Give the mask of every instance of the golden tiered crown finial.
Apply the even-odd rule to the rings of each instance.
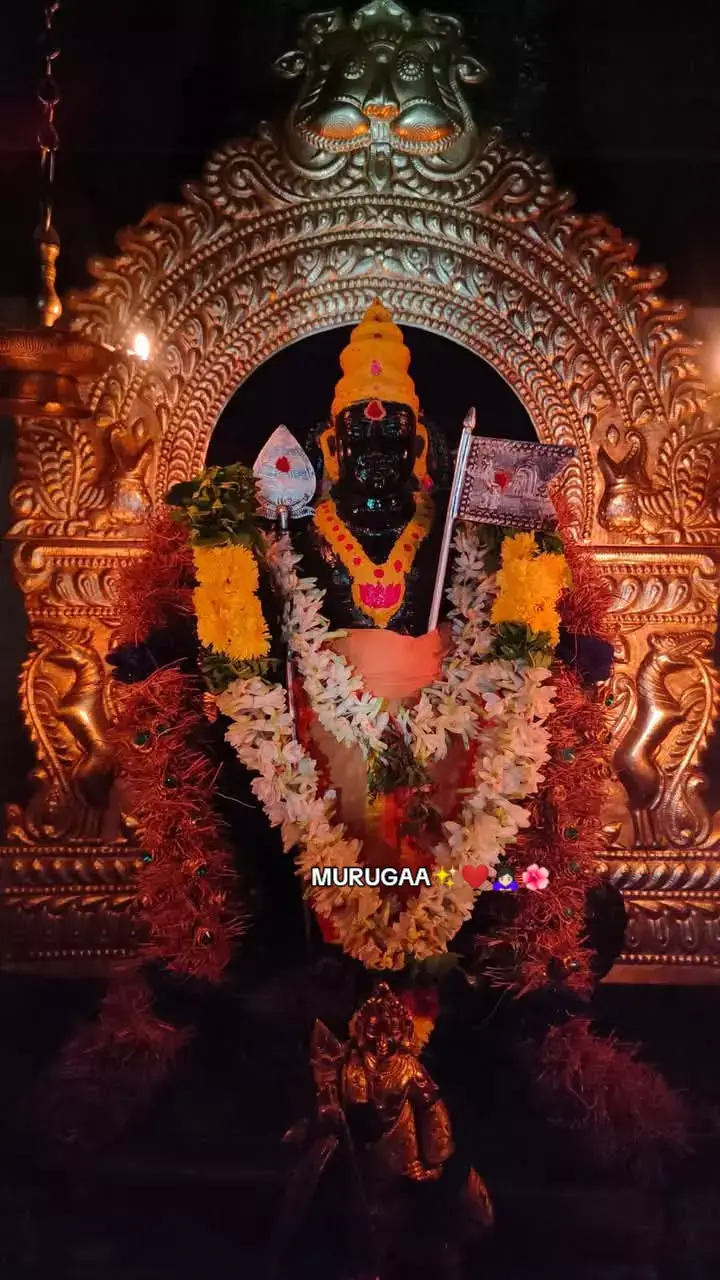
[[[410,354],[400,329],[393,321],[389,311],[377,297],[353,332],[348,345],[341,354],[340,360],[343,376],[337,384],[331,412],[334,419],[341,410],[354,403],[375,399],[409,405],[417,417],[419,405],[414,383],[409,374]]]

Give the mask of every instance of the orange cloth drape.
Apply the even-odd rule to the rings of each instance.
[[[362,678],[366,689],[374,696],[394,701],[412,697],[438,678],[443,658],[447,650],[447,638],[444,628],[417,637],[401,634],[388,630],[362,628],[349,630],[344,637],[333,640],[333,648],[345,657]]]
[[[400,813],[394,797],[381,797],[369,802],[367,782],[367,765],[358,746],[341,744],[314,718],[309,725],[310,736],[327,767],[330,782],[337,794],[336,815],[350,834],[363,840],[363,862],[369,866],[426,865],[426,855],[410,851],[398,828]],[[353,629],[330,642],[333,649],[342,655],[362,678],[365,689],[374,696],[385,699],[389,713],[397,712],[400,706],[412,704],[423,689],[438,679],[449,642],[449,626],[443,625],[440,629],[418,637],[407,636],[381,629]],[[459,738],[450,748],[448,756],[433,770],[437,796],[445,813],[452,812],[458,786],[466,785],[467,754]],[[330,922],[318,919],[326,941],[336,940]]]
[[[387,700],[389,712],[396,711],[401,704],[411,702],[422,690],[438,678],[448,642],[447,632],[444,628],[418,637],[407,636],[381,629],[355,629],[331,641],[332,649],[342,654],[362,678],[366,690],[373,695]],[[370,865],[394,865],[398,852],[394,840],[388,842],[387,821],[382,821],[378,806],[368,804],[366,763],[358,746],[340,744],[315,720],[310,735],[328,763],[331,782],[338,796],[337,815],[350,831],[364,840],[364,860]]]

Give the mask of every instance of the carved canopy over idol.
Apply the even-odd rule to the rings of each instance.
[[[463,47],[463,26],[458,18],[425,10],[417,18],[395,0],[373,0],[348,19],[340,8],[310,15],[302,23],[300,48],[283,55],[274,65],[286,78],[305,77],[288,121],[287,138],[291,156],[304,169],[319,171],[329,168],[336,156],[361,152],[371,182],[378,190],[385,186],[394,168],[403,168],[411,156],[415,167],[429,176],[458,174],[475,160],[478,134],[461,86],[480,82],[486,76],[483,66]]]

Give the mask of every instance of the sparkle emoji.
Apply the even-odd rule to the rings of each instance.
[[[454,871],[443,867],[433,873],[435,877],[443,887],[452,885],[454,878]]]

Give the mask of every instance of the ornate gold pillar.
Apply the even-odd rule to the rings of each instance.
[[[0,892],[3,904],[1,944],[3,963],[71,963],[87,968],[134,949],[138,939],[133,911],[139,858],[123,835],[106,732],[112,715],[111,684],[107,681],[104,658],[117,617],[113,592],[119,567],[142,552],[143,487],[135,483],[135,509],[117,501],[119,488],[129,499],[133,469],[119,466],[110,431],[101,432],[96,423],[46,419],[18,427],[18,482],[11,499],[16,521],[8,536],[14,545],[14,572],[25,597],[30,653],[21,673],[19,698],[36,757],[32,795],[24,811],[12,804],[6,814],[5,842],[0,848]]]
[[[617,748],[614,760],[618,780],[608,814],[609,853],[604,869],[626,896],[630,918],[625,951],[611,981],[707,981],[720,966],[720,817],[707,797],[708,780],[703,765],[717,715],[720,688],[714,654],[720,581],[714,556],[686,547],[627,547],[620,550],[601,549],[597,556],[617,595],[616,614],[620,629],[615,673],[606,696]]]

